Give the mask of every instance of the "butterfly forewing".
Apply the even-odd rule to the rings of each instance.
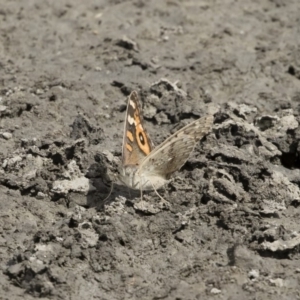
[[[153,150],[148,156],[144,158],[139,168],[138,172],[143,173],[153,173],[162,175],[167,177],[169,175],[180,169],[187,160],[192,150],[194,149],[196,142],[209,133],[212,127],[213,123],[213,115],[208,115],[210,116],[203,117],[184,127],[171,136]]]
[[[151,152],[154,146],[144,126],[141,107],[137,92],[133,91],[128,97],[128,101],[125,120],[123,140],[122,157],[122,165],[133,165],[138,166],[143,159]]]

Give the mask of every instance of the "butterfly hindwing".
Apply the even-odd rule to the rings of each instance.
[[[184,127],[168,138],[161,144],[156,147],[148,156],[144,158],[139,168],[138,172],[143,174],[148,173],[160,175],[164,177],[168,177],[171,174],[180,169],[187,160],[190,154],[194,148],[197,141],[204,137],[211,129],[213,124],[214,119],[212,115],[208,115],[193,122]]]

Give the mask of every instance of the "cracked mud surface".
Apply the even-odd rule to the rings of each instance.
[[[1,265],[0,299],[197,299],[299,299],[300,265],[300,143],[300,126],[299,1],[195,1],[36,1],[2,1],[0,11],[0,210],[1,217],[0,256]],[[155,192],[145,192],[141,200],[139,192],[131,191],[115,182],[111,196],[104,203],[120,159],[126,97],[134,89],[138,90],[144,109],[144,117],[149,134],[157,145],[181,127],[206,114],[214,114],[214,129],[198,144],[185,165],[159,193],[170,205],[162,207]]]

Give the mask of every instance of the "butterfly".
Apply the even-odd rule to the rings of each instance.
[[[128,187],[139,190],[156,190],[160,188],[168,182],[171,175],[182,167],[189,157],[195,146],[198,141],[211,131],[214,119],[212,115],[205,116],[187,125],[176,132],[155,148],[145,128],[142,113],[141,107],[137,92],[134,91],[129,95],[126,113],[123,139],[122,154],[122,159],[119,174],[119,180]]]

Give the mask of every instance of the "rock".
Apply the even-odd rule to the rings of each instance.
[[[12,134],[8,132],[5,132],[1,134],[4,139],[8,140],[12,138]]]
[[[283,279],[279,278],[275,278],[277,279],[269,279],[270,284],[271,286],[282,287],[284,286],[284,282]]]
[[[160,212],[161,212],[162,209],[146,201],[142,200],[133,204],[134,209],[137,211],[142,212],[146,214],[152,214],[154,215]]]
[[[7,106],[0,105],[0,112],[4,112],[7,108]]]
[[[44,193],[40,192],[38,192],[36,198],[36,199],[41,200],[45,198],[46,196]]]
[[[212,288],[210,292],[212,294],[216,294],[214,295],[219,294],[222,293],[220,292],[222,291],[216,288]]]
[[[249,271],[248,276],[251,280],[257,279],[259,276],[260,275],[259,270],[251,269],[253,270]]]
[[[56,181],[53,183],[52,192],[60,194],[67,194],[71,191],[79,192],[85,194],[86,194],[90,191],[95,189],[90,183],[88,178],[87,178],[83,176],[81,177],[70,180],[60,180]]]
[[[273,242],[264,242],[261,244],[261,248],[264,250],[268,250],[274,252],[280,252],[290,250],[299,247],[300,243],[300,236],[299,236],[297,237],[296,237],[286,241],[282,240],[278,240]]]
[[[78,227],[78,230],[81,234],[81,247],[84,248],[95,247],[99,239],[99,235],[97,234],[93,228],[92,223],[88,222],[82,222],[84,223],[80,223]]]

